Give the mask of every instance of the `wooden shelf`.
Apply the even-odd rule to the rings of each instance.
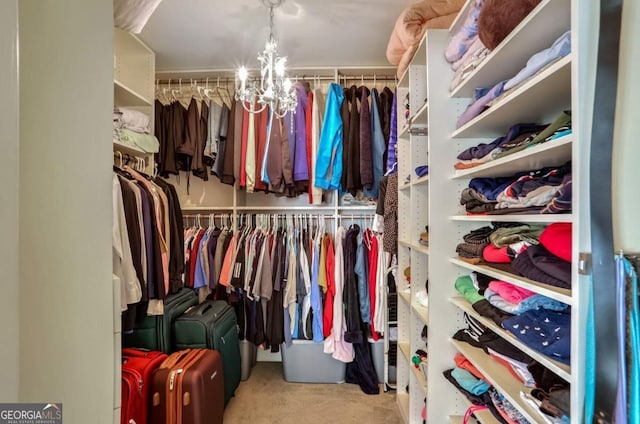
[[[413,372],[418,382],[418,384],[422,390],[425,396],[427,395],[428,389],[427,381],[424,376],[420,370],[420,369],[416,368],[412,362],[410,360],[410,365],[409,365]]]
[[[429,180],[429,176],[428,174],[426,175],[418,178],[410,184],[414,185],[412,186],[417,186],[425,184],[428,184]]]
[[[520,276],[502,271],[487,265],[475,265],[456,258],[451,258],[450,262],[461,267],[498,279],[535,292],[571,306],[573,300],[571,290],[555,287]]]
[[[486,410],[481,410],[474,413],[475,416],[480,424],[499,424],[499,422],[493,415],[490,411],[485,409]],[[450,416],[449,421],[453,424],[463,424],[464,416]],[[475,421],[473,419],[468,422],[471,424],[475,424]]]
[[[398,294],[399,297],[407,303],[407,305],[410,305],[411,303],[410,294],[406,293],[402,292],[404,291],[399,291]]]
[[[428,122],[428,101],[423,104],[423,105],[413,116],[410,120],[411,125],[427,126]]]
[[[573,215],[569,213],[570,214],[546,214],[524,215],[515,214],[497,215],[457,215],[449,217],[453,221],[484,222],[514,222],[537,223],[552,223],[556,222],[569,223],[573,222]]]
[[[398,242],[399,245],[410,248],[412,247],[412,243],[410,241],[404,240],[399,239]]]
[[[482,316],[475,311],[470,303],[461,297],[455,297],[450,299],[451,303],[475,318],[498,335],[546,367],[558,376],[571,384],[571,370],[570,366],[559,362],[552,359],[547,356],[540,353],[526,345],[510,333],[499,326],[492,320]]]
[[[402,354],[410,365],[411,366],[412,366],[411,361],[411,351],[410,344],[408,343],[398,343],[398,349]]]
[[[450,340],[456,349],[466,357],[485,377],[487,381],[496,389],[517,409],[522,413],[529,422],[534,423],[541,422],[541,412],[533,408],[520,397],[520,392],[530,393],[531,389],[526,387],[518,380],[514,377],[506,367],[495,360],[488,355],[481,349],[473,347],[467,343],[454,340]]]
[[[408,393],[397,393],[397,404],[400,415],[404,423],[409,424],[409,414],[410,398]]]
[[[485,59],[472,73],[451,92],[451,97],[472,97],[474,89],[478,87],[488,87],[500,81],[508,79],[516,75],[525,65],[530,57],[534,54],[550,47],[556,39],[568,30],[571,24],[571,13],[570,0],[544,0],[520,22],[520,23]]]
[[[425,255],[429,255],[429,247],[427,246],[423,246],[418,243],[416,243],[411,245],[411,248],[418,252],[423,254]]]
[[[153,102],[153,99],[148,99],[134,90],[117,80],[114,80],[114,105],[119,106],[151,106]]]
[[[406,134],[407,135],[410,128],[410,124],[406,124],[402,126],[398,133],[398,138],[404,138]]]
[[[549,141],[498,159],[475,167],[463,170],[456,170],[453,179],[482,177],[491,178],[509,176],[513,175],[524,170],[532,170],[554,166],[560,166],[572,158],[572,149],[573,135],[571,134],[554,140]]]
[[[425,307],[417,302],[418,301],[414,301],[413,303],[412,301],[412,307],[416,314],[419,318],[425,325],[429,325],[429,311],[428,307]]]
[[[517,122],[527,122],[542,121],[551,107],[556,108],[569,108],[571,101],[571,67],[572,55],[570,54],[535,75],[500,101],[452,133],[451,138],[470,138],[495,137],[503,135],[507,128]]]
[[[377,207],[376,205],[345,205],[343,206],[338,206],[337,209],[341,211],[375,211]],[[328,206],[327,209],[333,209],[333,207]],[[314,209],[319,207],[315,206]]]
[[[409,189],[411,187],[411,183],[410,182],[406,182],[408,183],[401,184],[398,188],[400,191]]]

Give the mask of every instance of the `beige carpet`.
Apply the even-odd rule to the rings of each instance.
[[[276,424],[312,424],[337,423],[396,424],[401,422],[395,402],[395,391],[383,393],[382,386],[380,395],[365,395],[358,386],[351,384],[306,384],[286,382],[283,377],[282,362],[260,362],[253,368],[250,378],[240,384],[235,395],[230,401],[225,412],[224,419],[225,424],[240,424],[244,423],[259,424],[263,423]]]

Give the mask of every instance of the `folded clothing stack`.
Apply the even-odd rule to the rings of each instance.
[[[572,133],[571,111],[564,111],[550,124],[543,124],[519,123],[511,126],[506,134],[496,139],[490,143],[481,143],[475,146],[468,148],[457,155],[458,162],[454,164],[454,168],[459,170],[472,168],[512,154],[539,144],[555,140]]]
[[[474,264],[485,264],[509,273],[519,275],[538,282],[565,289],[571,289],[572,223],[553,223],[546,227],[536,225],[517,223],[503,223],[493,222],[493,227],[487,226],[474,230],[463,236],[463,243],[458,244],[456,250],[460,260]],[[527,309],[539,304],[548,304],[546,298],[526,299],[530,304]],[[489,281],[479,285],[482,294],[489,288]],[[495,286],[491,290],[491,298],[497,301]],[[513,310],[521,310],[522,305],[515,305]]]
[[[476,88],[472,97],[471,102],[458,119],[457,124],[457,128],[461,127],[513,93],[513,92],[557,61],[571,53],[571,31],[567,31],[555,40],[553,44],[548,48],[540,51],[531,56],[527,63],[516,75],[509,79],[501,81],[492,86]]]
[[[528,401],[532,401],[532,406],[538,408],[545,418],[545,422],[558,423],[569,422],[569,403],[566,396],[570,393],[570,384],[524,353],[473,318],[465,313],[464,317],[468,327],[459,330],[453,335],[453,339],[467,343],[474,347],[482,349],[497,362],[506,367],[509,372],[526,386],[533,389],[530,393],[522,392],[523,398]],[[494,389],[488,390],[490,404],[486,404],[485,394],[475,395],[466,389],[464,381],[458,381],[452,375],[454,370],[447,370],[444,375],[474,404],[488,406],[491,411],[502,415],[506,408],[501,407],[502,402],[495,398],[496,402],[491,399],[497,393],[491,393]],[[473,365],[467,366],[465,357],[458,354],[455,358],[456,367],[465,369],[476,378],[482,380],[484,376],[477,371]],[[512,422],[506,417],[500,416],[497,421],[504,422]]]
[[[569,161],[558,167],[549,167],[527,172],[522,172],[510,177],[484,178],[474,178],[470,180],[468,188],[464,189],[461,194],[460,203],[469,215],[483,214],[494,215],[517,214],[540,214],[571,212],[571,162]]]
[[[150,118],[144,113],[135,110],[119,107],[115,107],[113,113],[113,138],[121,143],[131,147],[140,149],[147,153],[157,153],[159,150],[159,142],[155,136],[150,133]]]
[[[510,3],[506,14],[503,0],[475,0],[471,6],[461,26],[453,33],[445,52],[445,58],[453,65],[454,77],[450,87],[452,91],[472,73],[484,60],[538,4],[541,0],[521,0]]]

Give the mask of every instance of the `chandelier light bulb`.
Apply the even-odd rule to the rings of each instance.
[[[246,81],[248,77],[248,71],[246,67],[244,66],[240,66],[238,74],[239,78],[242,82],[246,82]]]
[[[285,67],[287,59],[288,58],[284,57],[278,59],[275,65],[275,70],[277,75],[280,77],[284,76],[285,72]]]
[[[292,83],[290,79],[288,78],[286,78],[283,84],[283,86],[285,93],[289,93],[292,87]]]

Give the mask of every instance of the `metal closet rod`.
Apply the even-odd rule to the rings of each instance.
[[[374,81],[396,81],[395,76],[389,75],[338,75],[338,81],[353,81],[357,80]],[[329,81],[336,82],[335,76],[294,75],[289,77],[291,78],[306,81]],[[189,78],[182,78],[182,85],[191,83],[198,84],[207,84],[207,78],[199,78],[195,79]],[[155,81],[157,85],[179,84],[180,78],[172,79],[159,79]],[[220,79],[220,84],[228,85],[231,83],[235,83],[235,79],[227,77],[221,78]],[[211,77],[208,81],[209,85],[215,87],[218,82],[218,77]],[[259,80],[258,77],[251,78],[250,76],[249,80]]]
[[[306,218],[311,217],[321,217],[324,219],[332,219],[347,220],[371,218],[373,214],[354,214],[340,215],[328,214],[316,213],[310,214],[288,213],[238,213],[237,216],[272,216],[285,217],[289,216],[294,217],[302,217]],[[216,219],[227,217],[232,217],[233,214],[190,214],[188,215],[182,215],[182,219],[190,219],[194,218],[207,219],[211,218]]]

